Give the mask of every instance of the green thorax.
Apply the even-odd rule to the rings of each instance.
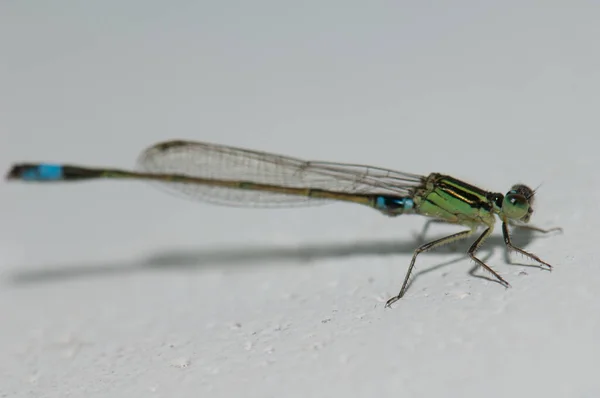
[[[432,173],[427,178],[423,187],[416,190],[414,196],[416,212],[423,215],[444,220],[455,223],[475,225],[480,224],[490,225],[494,223],[494,213],[498,213],[501,205],[497,203],[497,197],[502,195],[491,193],[447,175]]]

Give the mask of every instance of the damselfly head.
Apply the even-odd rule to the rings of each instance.
[[[526,223],[529,221],[533,211],[533,207],[535,191],[523,184],[515,184],[511,189],[504,197],[502,207],[502,213],[509,219]]]

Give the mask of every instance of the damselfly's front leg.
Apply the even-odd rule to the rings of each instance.
[[[553,232],[563,232],[563,228],[559,227],[555,227],[547,229],[543,229],[535,226],[529,225],[524,225],[520,224],[510,223],[510,227],[511,226],[515,228],[523,229],[537,232],[544,233],[545,234]]]
[[[410,264],[403,283],[398,295],[391,298],[387,301],[385,307],[390,307],[394,303],[404,296],[408,286],[412,271],[414,267],[417,256],[421,253],[429,251],[437,247],[453,242],[464,239],[471,235],[475,231],[472,229],[470,230],[464,231],[448,236],[442,238],[428,243],[423,245],[416,249],[414,253]]]
[[[502,226],[504,241],[506,245],[509,250],[513,250],[520,253],[529,258],[545,266],[550,270],[552,269],[552,266],[539,258],[539,257],[520,248],[513,245],[511,241],[507,223],[503,222]],[[558,230],[562,231],[562,228],[558,227],[545,230],[535,227],[531,227],[527,228],[530,229],[541,232],[546,233]],[[521,227],[527,227],[529,226],[518,226]]]

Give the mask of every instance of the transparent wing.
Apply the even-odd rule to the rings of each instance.
[[[330,200],[311,198],[307,196],[280,194],[263,190],[252,190],[252,183],[301,188],[308,188],[364,195],[368,194],[409,195],[414,188],[422,184],[423,178],[418,175],[403,173],[385,169],[358,165],[307,161],[285,156],[208,143],[184,141],[171,141],[157,144],[145,150],[138,159],[138,168],[146,173],[179,174],[204,178],[244,182],[243,187],[231,188],[196,184],[164,182],[155,183],[171,192],[190,199],[231,206],[248,207],[279,207],[330,203]]]

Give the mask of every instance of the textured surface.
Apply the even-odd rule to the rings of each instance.
[[[539,270],[517,255],[509,266],[498,230],[480,253],[513,286],[510,290],[468,273],[472,265],[463,255],[466,245],[445,248],[419,259],[416,278],[407,296],[387,311],[382,304],[398,290],[424,222],[420,217],[387,218],[370,209],[346,204],[291,210],[234,209],[193,203],[169,196],[143,183],[100,182],[63,185],[0,184],[0,396],[21,397],[336,397],[503,397],[508,396],[599,397],[600,317],[598,249],[600,60],[597,50],[600,10],[591,3],[464,2],[460,5],[399,3],[297,2],[182,2],[103,1],[92,4],[5,2],[0,6],[0,121],[0,168],[7,169],[12,161],[62,162],[133,168],[139,152],[154,142],[178,138],[208,141],[276,152],[302,158],[368,164],[414,173],[445,172],[503,194],[516,181],[539,187],[534,223],[542,227],[563,226],[563,236],[514,235],[516,241],[556,266],[552,273]],[[455,231],[452,227],[432,225],[427,235],[432,238]]]

